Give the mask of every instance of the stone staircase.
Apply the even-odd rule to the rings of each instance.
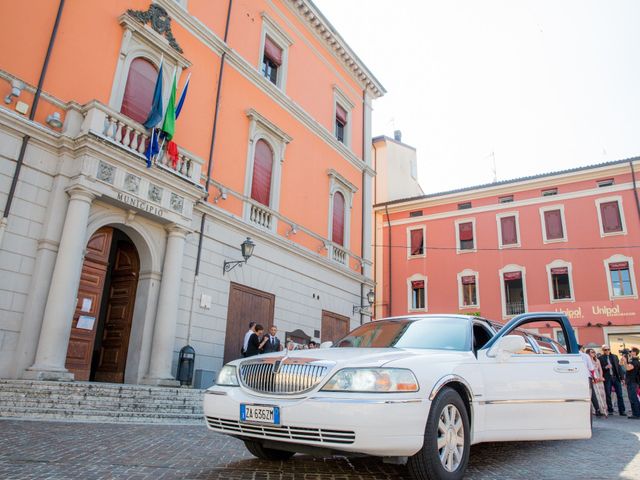
[[[202,406],[204,391],[196,389],[157,387],[123,384],[76,382],[61,382],[0,379],[0,418],[15,418],[123,423],[200,424],[204,424]]]

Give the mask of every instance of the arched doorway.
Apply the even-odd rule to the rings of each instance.
[[[77,301],[67,353],[66,368],[73,373],[75,379],[81,381],[124,382],[124,378],[135,299],[139,276],[140,262],[137,250],[130,238],[123,231],[110,227],[102,227],[94,233],[88,242],[77,297]]]

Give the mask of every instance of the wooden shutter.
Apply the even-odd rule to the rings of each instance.
[[[275,64],[279,67],[282,65],[282,49],[270,38],[267,35],[265,38],[264,55]]]
[[[347,123],[347,112],[341,105],[337,104],[336,105],[336,119],[345,126]]]
[[[422,280],[417,280],[419,281],[411,281],[412,289],[423,289],[424,287],[424,283],[426,283]]]
[[[345,200],[341,192],[335,192],[333,198],[333,208],[332,231],[332,241],[340,245],[344,246],[344,228],[345,206]]]
[[[421,228],[416,230],[411,230],[411,255],[422,255],[424,252],[424,246],[423,231]]]
[[[561,214],[561,210],[552,210],[544,212],[544,216],[546,235],[547,240],[560,239],[564,237]]]
[[[518,240],[517,239],[516,220],[515,216],[510,216],[501,218],[501,223],[502,245],[509,245],[516,244]]]
[[[622,226],[618,202],[616,201],[612,201],[610,202],[605,202],[600,204],[601,214],[603,229],[604,233],[618,232],[622,231]]]
[[[254,159],[252,183],[251,198],[266,206],[270,206],[270,192],[273,162],[273,153],[269,145],[263,140],[259,140],[256,144],[254,155]]]
[[[503,276],[505,281],[518,280],[522,279],[522,273],[518,271],[514,272],[505,272]]]
[[[612,271],[627,270],[629,269],[629,263],[627,262],[614,262],[616,263],[610,263],[608,268]]]
[[[126,84],[120,112],[139,123],[143,123],[147,118],[151,109],[155,84],[157,78],[158,72],[154,65],[144,58],[136,58],[131,63]]]
[[[465,223],[459,224],[459,233],[460,241],[473,241],[473,226],[472,222],[467,222],[469,223]]]
[[[550,271],[552,275],[559,275],[568,274],[568,267],[559,267],[557,268],[551,268]]]
[[[466,285],[475,284],[475,276],[462,276],[461,279],[463,285]]]

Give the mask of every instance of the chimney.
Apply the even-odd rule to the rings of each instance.
[[[400,142],[402,141],[402,134],[401,130],[395,130],[394,133],[394,140]]]

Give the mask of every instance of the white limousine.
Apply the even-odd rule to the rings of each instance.
[[[501,328],[482,318],[457,315],[423,315],[379,320],[360,326],[330,348],[274,353],[236,360],[223,367],[214,386],[206,390],[204,412],[209,429],[242,439],[251,454],[263,459],[286,460],[297,452],[323,456],[354,453],[384,457],[385,461],[405,463],[415,479],[461,479],[467,466],[471,445],[482,442],[558,439],[582,439],[591,437],[590,393],[587,373],[567,317],[557,313],[521,314]],[[531,332],[539,323],[561,329],[565,341],[563,345]]]

